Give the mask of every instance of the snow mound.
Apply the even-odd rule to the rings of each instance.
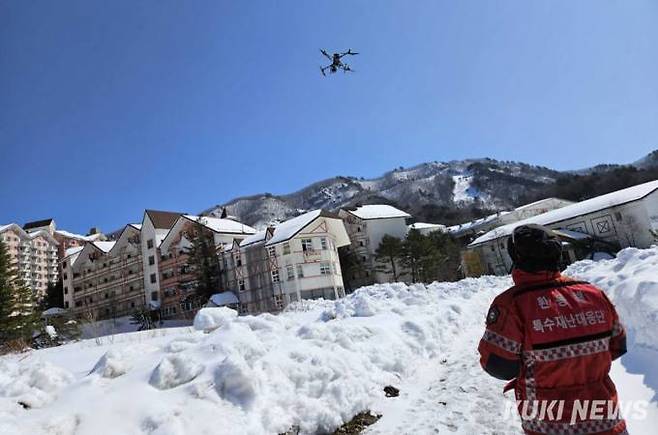
[[[229,322],[237,317],[237,313],[235,310],[225,307],[213,307],[211,308],[203,308],[195,316],[193,325],[196,330],[200,330],[205,332],[209,332],[219,328],[229,323]]]
[[[629,338],[635,344],[658,350],[658,247],[644,250],[629,248],[622,250],[615,259],[599,261],[582,261],[569,267],[564,273],[578,278],[585,279],[603,289],[614,303],[622,321],[627,329]]]
[[[73,375],[69,372],[48,362],[39,361],[32,364],[8,364],[0,360],[0,397],[10,397],[16,402],[21,402],[32,408],[40,408],[53,402],[56,398],[57,391],[69,385],[74,379]]]
[[[127,351],[110,350],[101,357],[92,370],[91,373],[97,374],[105,378],[115,378],[125,374],[132,368],[131,357]]]
[[[518,425],[501,419],[504,400],[501,382],[487,376],[478,365],[477,347],[488,307],[495,296],[511,286],[511,278],[486,276],[457,282],[407,285],[399,283],[364,287],[337,301],[304,301],[291,305],[280,315],[239,316],[229,308],[205,308],[195,317],[194,328],[180,328],[175,337],[148,332],[116,335],[116,339],[99,346],[76,343],[33,352],[28,356],[0,356],[0,433],[27,433],[38,435],[58,433],[95,434],[121,433],[148,434],[220,433],[224,435],[256,435],[284,433],[297,425],[301,434],[329,433],[364,410],[382,411],[384,418],[368,434],[416,433],[518,433]],[[655,349],[658,342],[658,274],[658,248],[641,251],[626,249],[615,260],[577,263],[566,274],[590,281],[607,291],[636,342]],[[28,396],[39,411],[26,413],[16,401]],[[383,388],[389,385],[400,387],[400,398],[385,398]],[[646,365],[647,386],[658,379],[654,365]],[[123,372],[111,382],[98,382],[98,377],[85,376],[93,366],[93,371],[109,378]],[[417,388],[405,383],[416,378]]]
[[[228,356],[220,365],[217,369],[215,375],[215,387],[220,397],[242,408],[249,409],[256,398],[257,394],[256,380],[258,379],[247,365],[245,361],[234,357]]]
[[[149,383],[156,388],[163,390],[174,388],[183,384],[190,382],[203,372],[204,366],[193,359],[187,356],[181,354],[166,356],[154,370],[150,378]]]

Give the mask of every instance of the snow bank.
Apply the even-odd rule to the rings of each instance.
[[[209,332],[219,328],[224,325],[228,324],[232,320],[237,317],[237,311],[226,307],[213,307],[211,308],[204,308],[199,311],[195,317],[193,325],[195,329],[200,331]]]
[[[644,250],[629,248],[621,251],[615,259],[595,262],[591,261],[582,261],[571,266],[565,273],[575,277],[585,279],[605,290],[616,307],[623,322],[628,331],[629,338],[636,344],[658,350],[658,247]]]
[[[484,277],[457,282],[422,285],[389,284],[365,287],[338,301],[304,301],[293,305],[280,315],[241,316],[226,307],[201,309],[194,322],[195,329],[181,327],[176,336],[155,334],[130,335],[130,340],[105,341],[99,346],[73,344],[36,351],[24,356],[0,356],[0,433],[36,435],[58,433],[82,435],[118,433],[142,434],[155,433],[279,434],[297,425],[304,434],[330,432],[363,410],[376,408],[384,398],[383,388],[388,385],[400,386],[425,364],[427,373],[443,373],[432,385],[436,401],[426,401],[427,385],[418,385],[418,405],[410,404],[410,408],[428,407],[432,413],[453,411],[455,423],[463,419],[463,409],[454,406],[472,404],[472,413],[480,417],[463,424],[472,433],[486,433],[490,420],[501,417],[494,408],[502,403],[499,382],[485,376],[477,364],[476,341],[482,330],[485,313],[494,296],[511,285],[510,277]],[[608,291],[637,343],[656,348],[658,328],[657,284],[658,248],[650,250],[624,250],[618,260],[580,263],[571,267],[567,273],[593,282]],[[31,411],[19,406],[18,401],[30,401]],[[439,424],[428,420],[420,433]],[[498,433],[506,433],[507,423],[497,426]],[[389,433],[405,432],[404,425],[399,430],[391,425]],[[460,376],[473,382],[451,383]],[[409,390],[402,389],[400,401]]]
[[[149,383],[156,388],[163,390],[173,388],[191,381],[204,371],[204,366],[188,356],[184,355],[171,355],[165,357],[154,370],[150,378]]]

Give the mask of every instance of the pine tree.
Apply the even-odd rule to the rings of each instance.
[[[384,235],[375,253],[378,263],[377,270],[384,273],[392,274],[394,283],[399,277],[398,272],[398,267],[397,263],[403,255],[403,242],[398,238],[388,235]]]
[[[50,308],[63,308],[64,306],[63,284],[61,280],[58,280],[57,283],[48,283],[45,295],[41,302],[41,309],[46,310]]]
[[[365,272],[364,264],[357,254],[348,246],[338,248],[339,260],[344,284],[348,293],[354,289],[356,279],[355,277],[359,276]]]
[[[37,305],[32,290],[24,284],[18,276],[15,268],[11,262],[4,245],[0,240],[0,344],[8,341],[17,339],[30,340],[35,330],[39,329],[39,317],[36,311]]]
[[[212,295],[220,291],[220,273],[219,258],[216,252],[213,233],[201,224],[196,222],[190,236],[190,247],[187,248],[186,253],[188,256],[187,264],[191,272],[195,276],[196,284],[195,293],[197,297],[204,301],[208,300]]]

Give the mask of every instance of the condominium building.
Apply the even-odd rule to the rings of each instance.
[[[159,308],[161,304],[160,297],[160,281],[159,264],[160,260],[159,247],[182,213],[152,210],[145,210],[142,222],[139,226],[141,233],[141,246],[143,266],[143,279],[144,297],[147,302],[153,308]]]
[[[71,248],[62,263],[65,308],[72,308],[75,315],[79,318],[86,318],[90,320],[99,320],[130,315],[137,309],[146,306],[142,257],[142,237],[139,224],[130,224],[125,227],[116,241],[99,241],[87,242],[83,248]]]
[[[0,238],[5,244],[10,260],[17,270],[19,276],[22,280],[34,293],[39,298],[43,297],[49,283],[54,283],[58,280],[57,251],[58,244],[49,231],[45,228],[26,225],[27,230],[14,223],[0,226]]]
[[[407,220],[411,215],[390,205],[366,205],[348,209],[339,210],[339,215],[344,221],[351,241],[350,248],[362,264],[362,270],[356,271],[348,278],[355,287],[377,283],[389,282],[391,276],[377,270],[376,251],[385,235],[404,239],[408,231]]]
[[[222,269],[227,288],[238,296],[240,314],[255,314],[263,312],[278,312],[290,303],[303,299],[334,299],[344,296],[344,287],[337,248],[349,245],[349,238],[343,222],[337,215],[321,210],[314,210],[247,237],[239,243],[236,239],[231,247],[220,252]]]
[[[164,318],[191,318],[199,307],[207,302],[196,297],[195,292],[197,284],[196,277],[188,264],[188,250],[193,239],[199,231],[205,231],[207,236],[212,236],[214,251],[222,251],[226,246],[231,247],[234,242],[239,243],[248,236],[257,233],[255,229],[232,219],[226,219],[188,215],[181,215],[177,220],[160,245],[160,260],[159,264],[160,282],[161,313]],[[226,283],[218,282],[217,292],[223,291]],[[219,270],[219,258],[215,254],[209,261],[216,261]]]

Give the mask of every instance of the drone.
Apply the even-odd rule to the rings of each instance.
[[[353,52],[349,48],[347,52],[339,53],[334,53],[331,55],[321,48],[321,53],[331,61],[331,64],[321,68],[322,76],[326,76],[325,70],[326,72],[327,68],[331,74],[336,73],[340,68],[345,72],[353,72],[354,70],[347,64],[342,62],[342,58],[347,55],[357,55],[360,53]]]

